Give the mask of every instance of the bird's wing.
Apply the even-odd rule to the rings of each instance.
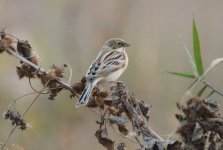
[[[94,80],[100,77],[105,77],[111,74],[111,73],[116,71],[123,67],[124,67],[125,63],[125,57],[123,53],[116,51],[108,51],[106,52],[102,52],[92,64],[89,69],[86,75],[87,80],[90,81]]]

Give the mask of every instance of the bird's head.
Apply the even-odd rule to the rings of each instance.
[[[107,47],[113,50],[116,50],[121,48],[125,48],[130,46],[130,44],[121,39],[117,38],[111,38],[113,39],[109,39],[109,40],[105,42],[105,47]]]

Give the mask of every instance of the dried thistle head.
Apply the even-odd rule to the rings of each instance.
[[[94,88],[92,92],[92,94],[89,101],[87,105],[89,107],[96,108],[94,107],[99,107],[100,109],[104,109],[105,107],[105,98],[110,94],[106,91],[104,91],[100,90],[97,86],[95,87]]]
[[[47,73],[41,76],[40,77],[41,80],[43,85],[46,85],[46,83],[50,93],[49,99],[52,100],[56,97],[59,92],[64,88],[58,84],[56,79],[61,78],[65,77],[64,76],[63,73],[64,75],[64,68],[53,65]]]
[[[19,79],[22,79],[24,77],[31,78],[35,78],[36,76],[35,68],[34,70],[32,67],[25,64],[21,64],[23,65],[20,67],[17,66],[16,69],[17,74],[19,77]]]
[[[213,133],[219,137],[223,138],[223,120],[220,116],[219,118],[218,110],[218,106],[216,102],[210,99],[205,99],[205,100],[199,97],[192,97],[187,101],[186,106],[178,106],[179,109],[183,111],[183,114],[176,114],[176,118],[180,123],[180,125],[176,132],[177,133],[182,136],[182,140],[184,143],[185,149],[189,148],[185,146],[193,146],[195,150],[196,149],[204,149],[205,145],[211,141],[211,137],[207,135],[209,135]],[[209,149],[214,149],[210,147],[209,145]]]
[[[26,122],[23,118],[21,114],[20,116],[20,113],[15,111],[11,109],[7,109],[3,114],[4,119],[8,120],[9,119],[11,121],[12,125],[15,125],[19,127],[19,129],[24,130],[28,127],[27,126]]]
[[[112,141],[108,134],[107,130],[105,129],[100,129],[96,131],[95,135],[98,140],[99,143],[103,145],[103,146],[109,150],[113,150],[114,148],[114,141]]]
[[[73,90],[73,94],[72,92],[70,96],[71,98],[76,96],[76,94],[81,94],[84,89],[86,85],[86,81],[87,83],[85,75],[81,80],[80,82],[77,82],[71,85],[71,86]]]
[[[71,86],[74,92],[80,94],[81,94],[84,89],[85,85],[80,82],[76,82],[78,83],[75,83]],[[71,96],[72,98],[72,95]],[[74,95],[73,94],[73,96],[74,96]]]
[[[8,37],[4,37],[4,38],[0,40],[0,53],[4,52],[5,50],[6,52],[8,48],[11,47],[11,46],[13,42],[13,40],[12,39]]]
[[[29,43],[28,42],[28,41],[19,40],[17,44],[17,50],[19,54],[28,60],[30,60],[30,59],[32,56],[31,57],[32,49]]]
[[[7,51],[8,48],[11,48],[13,51],[14,49],[12,45],[13,41],[13,40],[7,36],[6,35],[6,31],[5,33],[6,27],[3,28],[1,28],[0,31],[0,38],[1,36],[0,43],[0,53],[5,52],[3,51]]]
[[[41,76],[40,77],[43,85],[44,85],[48,82],[53,80],[57,78],[62,78],[64,77],[63,73],[64,75],[64,68],[56,66],[57,65],[53,65],[49,68],[51,69],[47,71],[47,73]]]
[[[101,90],[97,87],[95,87],[92,92],[92,95],[95,99],[96,104],[102,109],[104,109],[104,103],[105,105],[104,100],[109,94],[107,91],[103,91]]]
[[[217,117],[218,115],[218,113],[216,113],[218,110],[218,106],[212,107],[214,105],[209,102],[211,100],[209,99],[210,100],[205,100],[199,97],[192,97],[194,98],[190,98],[187,102],[186,107],[183,108],[183,111],[186,116],[190,117],[203,118],[205,119],[211,117]]]
[[[20,55],[22,56],[31,62],[36,65],[38,65],[38,59],[37,55],[33,52],[31,45],[27,42],[29,41],[19,40],[17,44],[17,50],[19,54]],[[21,63],[23,63],[22,61]]]
[[[38,65],[38,61],[36,53],[35,55],[29,43],[28,42],[28,41],[19,40],[17,44],[17,50],[19,54],[20,55],[29,61],[36,65]],[[32,67],[26,64],[21,61],[22,66],[21,67],[17,67],[17,73],[20,79],[24,77],[33,78],[34,78],[38,75],[37,74],[36,70]]]

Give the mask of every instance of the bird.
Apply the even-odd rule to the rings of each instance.
[[[98,55],[91,65],[90,66],[85,75],[87,83],[79,99],[76,104],[76,108],[78,108],[82,106],[86,106],[88,102],[91,95],[93,89],[96,85],[102,81],[109,82],[116,81],[126,69],[128,65],[128,56],[126,52],[126,48],[130,46],[130,44],[121,39],[117,38],[112,38],[108,40],[104,43],[104,44],[100,50]]]

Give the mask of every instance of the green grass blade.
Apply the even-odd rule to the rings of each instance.
[[[190,64],[194,75],[195,77],[199,77],[199,76],[196,66],[194,59],[190,52],[186,46],[187,45],[183,42],[185,41],[182,41],[184,49],[185,50]]]
[[[192,73],[188,72],[179,72],[167,71],[167,73],[174,75],[183,77],[188,78],[196,78]]]
[[[215,59],[214,59],[210,65],[205,71],[199,78],[198,77],[195,83],[193,83],[193,84],[189,89],[187,92],[187,93],[191,93],[191,92],[198,83],[202,80],[203,80],[204,76],[205,78],[207,74],[212,70],[222,63],[223,63],[223,57]],[[223,96],[223,94],[217,91],[214,91],[217,93],[222,96]]]
[[[200,96],[198,97],[202,96],[202,95],[207,88],[209,86],[206,85],[202,88],[201,89],[197,94],[197,96]]]
[[[203,66],[201,54],[200,43],[199,39],[199,35],[197,29],[195,20],[193,20],[193,37],[194,53],[194,57],[197,70],[197,71],[200,77],[202,75],[204,71]]]

